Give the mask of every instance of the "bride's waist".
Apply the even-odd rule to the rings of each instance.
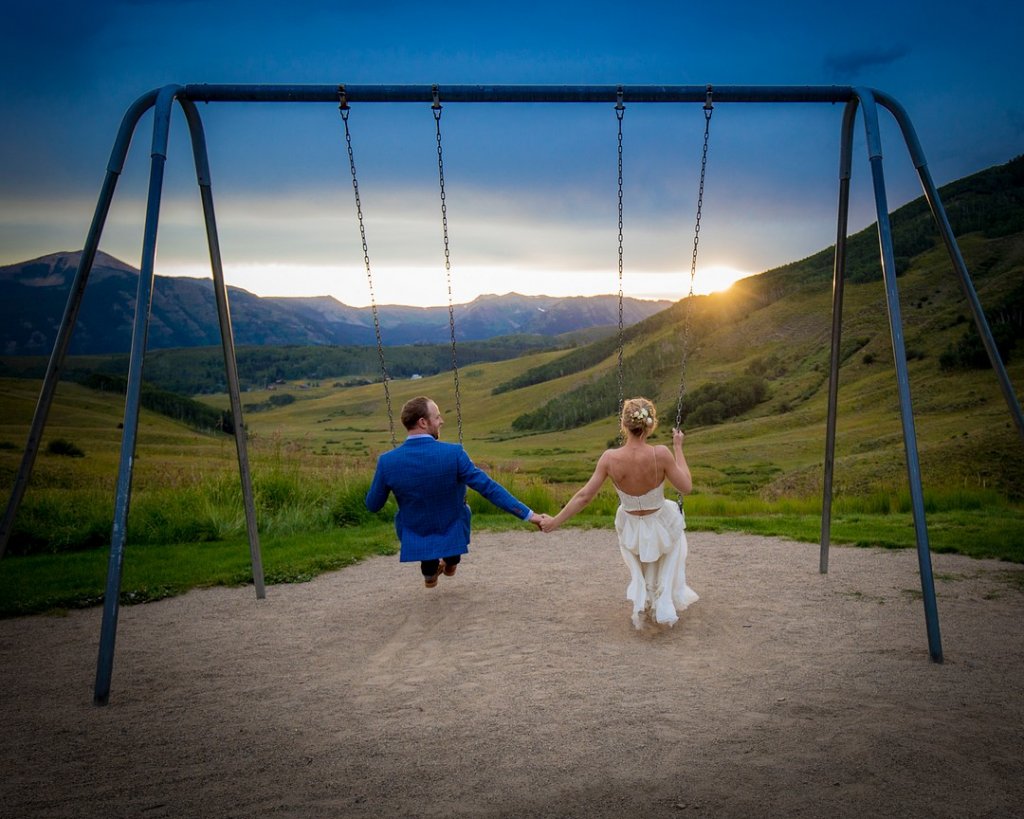
[[[661,499],[653,500],[646,504],[638,504],[634,503],[628,504],[620,502],[619,509],[623,512],[632,516],[642,517],[656,514],[663,511],[667,505],[675,505],[666,499]]]

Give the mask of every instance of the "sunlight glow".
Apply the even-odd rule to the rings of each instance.
[[[713,265],[705,268],[698,268],[695,276],[694,289],[695,294],[703,295],[726,290],[736,282],[755,274],[747,271],[742,271],[732,267],[723,265]]]
[[[481,295],[515,293],[559,298],[616,294],[618,286],[617,273],[610,271],[538,269],[527,267],[463,266],[452,270],[452,297],[455,304],[469,303]],[[225,277],[228,284],[262,296],[281,297],[332,296],[348,306],[363,307],[370,305],[369,285],[364,268],[303,264],[268,263],[260,264],[225,264]],[[398,304],[420,306],[438,306],[447,304],[447,279],[442,267],[384,266],[373,270],[375,300],[377,304]],[[678,301],[689,293],[689,273],[636,271],[626,271],[623,282],[623,296],[640,299]],[[735,282],[752,274],[723,264],[697,269],[694,284],[694,294],[705,295],[727,289]],[[162,265],[158,271],[163,275],[210,278],[208,265]]]

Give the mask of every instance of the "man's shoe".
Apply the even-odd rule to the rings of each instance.
[[[441,560],[435,573],[430,576],[424,576],[425,586],[428,588],[433,588],[437,586],[438,580],[442,573],[446,571],[446,568],[443,560]]]
[[[458,564],[447,565],[442,562],[443,570],[443,574],[448,577],[454,576],[458,567]]]

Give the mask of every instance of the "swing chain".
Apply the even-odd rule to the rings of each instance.
[[[624,331],[623,308],[623,247],[624,243],[623,234],[623,121],[625,107],[623,103],[623,89],[619,85],[615,110],[618,123],[617,145],[618,191],[618,342],[617,375],[618,397],[617,412],[621,416],[624,399]],[[622,437],[622,433],[620,428],[620,442]]]
[[[460,387],[456,350],[456,335],[453,300],[448,225],[441,129],[440,125],[442,109],[439,99],[438,87],[434,84],[433,89],[434,102],[432,108],[435,121],[440,194],[443,234],[444,260],[447,284],[451,350],[451,365],[453,374],[458,435],[459,444],[463,443],[463,434]]]
[[[344,126],[346,143],[362,247],[364,264],[368,283],[380,367],[384,389],[392,449],[396,444],[393,412],[389,386],[389,377],[386,365],[378,311],[376,302],[364,222],[349,124],[350,109],[347,102],[344,85],[339,85],[339,110]]]
[[[713,112],[712,86],[708,84],[704,108],[705,126],[704,132],[697,206],[690,273],[689,292],[685,302],[679,391],[676,410],[675,428],[681,429],[683,400],[685,389],[686,365],[690,347],[691,317],[692,303],[694,296],[696,269],[706,172],[710,123]]]

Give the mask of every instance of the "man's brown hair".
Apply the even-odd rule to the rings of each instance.
[[[429,406],[431,399],[422,395],[408,400],[404,405],[401,412],[401,420],[406,430],[410,430],[414,428],[420,419],[429,417]]]

